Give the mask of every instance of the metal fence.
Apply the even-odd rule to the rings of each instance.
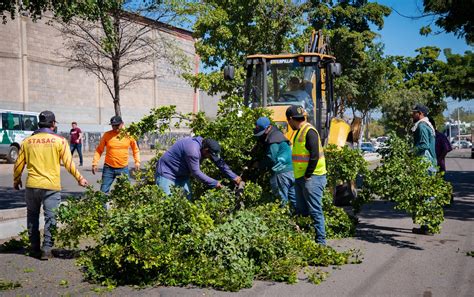
[[[161,135],[155,134],[147,134],[143,137],[138,140],[138,145],[140,149],[148,150],[157,148],[165,150],[168,148],[178,140],[184,137],[190,136],[190,132],[170,132]],[[91,152],[95,150],[100,141],[100,139],[103,133],[97,132],[83,132],[83,152]],[[59,135],[69,140],[69,133],[65,132],[60,132]]]

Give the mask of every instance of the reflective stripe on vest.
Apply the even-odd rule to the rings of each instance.
[[[299,178],[304,176],[306,172],[310,158],[310,152],[306,148],[306,135],[308,131],[312,129],[316,132],[318,136],[319,156],[318,162],[316,167],[312,174],[317,175],[323,175],[327,173],[325,160],[323,148],[320,139],[319,134],[315,128],[308,123],[306,123],[296,134],[293,141],[292,156],[293,165],[295,178]]]

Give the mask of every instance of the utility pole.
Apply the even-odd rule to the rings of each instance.
[[[460,139],[461,141],[460,136],[460,109],[459,107],[457,111],[458,115],[458,143],[460,146]]]
[[[452,119],[449,119],[449,124],[448,122],[449,126],[449,141],[451,142],[453,139],[451,127],[452,123]]]

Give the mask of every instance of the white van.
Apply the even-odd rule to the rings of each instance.
[[[38,129],[39,113],[37,112],[32,112],[8,110],[0,109],[0,158],[5,158],[10,163],[14,163],[18,157],[18,153],[20,148],[21,142],[27,137],[31,135],[34,131]]]

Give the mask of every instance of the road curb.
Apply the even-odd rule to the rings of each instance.
[[[8,209],[0,210],[0,223],[6,221],[21,218],[26,218],[27,213],[26,208],[27,207],[24,207],[20,208]]]

